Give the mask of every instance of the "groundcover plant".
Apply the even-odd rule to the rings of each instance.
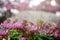
[[[2,39],[9,40],[59,40],[60,38],[60,19],[56,22],[58,23],[48,23],[44,20],[42,20],[38,19],[36,23],[34,22],[29,21],[27,20],[23,20],[19,22],[16,20],[15,20],[12,22],[8,19],[6,20],[2,23],[0,24],[0,28],[3,28],[5,30],[0,31],[0,40],[4,40]]]

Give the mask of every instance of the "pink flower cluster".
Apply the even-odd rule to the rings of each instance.
[[[11,24],[9,19],[8,19],[2,23],[1,24],[0,26],[3,28],[5,28],[5,30],[1,32],[0,30],[0,35],[7,35],[8,33],[8,31],[6,30],[13,29],[14,29],[18,31],[19,32],[21,32],[22,38],[20,38],[20,40],[24,40],[27,39],[23,37],[27,37],[31,34],[30,33],[34,32],[32,33],[38,33],[36,32],[42,33],[51,34],[55,37],[58,38],[56,37],[60,37],[60,26],[58,22],[56,23],[51,23],[49,24],[43,21],[44,22],[40,23],[41,22],[40,20],[38,24],[38,22],[36,23],[31,22],[26,20],[22,20],[22,21],[18,23],[17,21],[13,21]],[[39,25],[40,24],[42,25]]]

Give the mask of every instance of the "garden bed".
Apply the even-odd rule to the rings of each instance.
[[[1,22],[0,28],[3,28],[5,30],[1,31],[0,32],[0,39],[4,39],[9,40],[7,39],[12,40],[59,40],[60,38],[60,19],[56,22],[58,23],[47,23],[45,22],[47,21],[38,19],[36,23],[34,22],[29,21],[27,20],[23,20],[19,22],[18,23],[17,19],[12,22],[8,19],[6,20],[2,23]]]

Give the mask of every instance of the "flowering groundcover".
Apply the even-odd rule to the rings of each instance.
[[[46,23],[46,21],[38,19],[36,23],[34,22],[29,21],[27,20],[23,20],[20,22],[19,22],[16,20],[15,20],[12,22],[8,19],[6,20],[2,23],[0,24],[0,28],[3,28],[5,30],[0,31],[0,40],[4,40],[2,39],[9,40],[59,40],[60,38],[60,19],[56,22],[58,23]]]

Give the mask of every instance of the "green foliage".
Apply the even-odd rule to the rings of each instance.
[[[9,30],[8,33],[11,39],[12,38],[19,39],[20,35],[16,30]]]
[[[48,27],[51,27],[51,23],[48,23]]]
[[[38,18],[37,23],[41,26],[43,24],[43,20],[39,19]]]
[[[28,40],[54,40],[52,36],[54,35],[48,34],[36,34],[34,35],[29,37]]]
[[[60,18],[58,21],[58,24],[60,24]]]
[[[51,34],[40,34],[40,37],[44,40],[54,40],[53,35]]]
[[[41,39],[39,34],[31,36],[27,39],[30,40],[44,40],[42,39]]]

